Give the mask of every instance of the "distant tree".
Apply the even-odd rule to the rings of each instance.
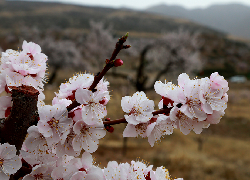
[[[170,72],[174,77],[181,72],[184,72],[193,75],[200,71],[205,62],[200,59],[200,52],[199,50],[203,44],[202,40],[199,37],[199,33],[192,34],[188,31],[184,31],[182,28],[178,31],[165,34],[160,38],[149,44],[144,47],[140,54],[140,64],[139,68],[137,72],[137,77],[136,86],[138,90],[149,90],[153,89],[154,83],[148,85],[149,77],[145,75],[145,71],[149,71],[154,72],[149,75],[154,77],[152,82],[159,80],[163,76],[170,75]],[[138,78],[142,76],[144,78]]]
[[[172,74],[176,75],[181,72],[185,72],[192,75],[198,73],[202,68],[206,61],[202,61],[200,57],[200,49],[203,45],[203,41],[199,37],[199,33],[191,33],[187,31],[180,29],[179,31],[163,34],[161,38],[157,39],[147,39],[131,42],[132,46],[137,48],[137,55],[140,59],[139,63],[136,67],[136,77],[131,77],[130,75],[126,74],[117,73],[113,72],[116,77],[120,77],[125,78],[131,81],[131,82],[138,91],[142,91],[151,90],[154,88],[154,82],[160,79],[164,76]],[[132,54],[136,54],[134,51]]]
[[[48,57],[48,65],[53,68],[53,70],[49,78],[49,82],[51,85],[54,81],[57,73],[59,69],[67,68],[69,67],[75,70],[76,71],[84,69],[86,70],[90,70],[90,66],[88,62],[83,60],[82,54],[80,49],[73,40],[64,40],[59,38],[59,37],[62,32],[62,30],[58,28],[54,27],[49,29],[48,28],[46,32],[41,32],[40,30],[35,27],[32,28],[22,27],[20,31],[22,39],[20,39],[21,43],[23,38],[36,43],[39,43],[43,51]]]
[[[85,61],[83,61],[83,58],[80,50],[73,41],[69,40],[57,40],[57,41],[51,37],[47,37],[40,41],[41,47],[43,48],[43,52],[49,57],[48,62],[49,66],[54,68],[52,69],[54,69],[50,76],[50,78],[49,83],[53,83],[54,80],[56,76],[56,74],[59,69],[68,68],[68,67],[72,68],[76,71],[84,69],[87,70],[91,69],[90,68],[89,63]]]
[[[90,29],[88,34],[86,38],[82,44],[83,57],[90,62],[91,62],[92,66],[99,68],[101,70],[103,67],[103,58],[109,58],[110,54],[110,53],[114,47],[116,40],[117,39],[113,38],[111,25],[110,27],[105,28],[103,22],[100,22],[90,21]]]

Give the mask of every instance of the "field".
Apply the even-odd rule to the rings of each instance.
[[[193,132],[186,136],[182,134],[179,130],[175,130],[172,135],[167,136],[158,143],[152,149],[146,139],[138,138],[128,138],[126,148],[124,145],[124,139],[122,133],[125,126],[124,124],[114,126],[115,130],[113,133],[109,133],[100,141],[100,145],[97,151],[93,155],[95,158],[96,164],[103,168],[107,166],[107,162],[114,160],[118,162],[129,162],[132,160],[148,161],[148,164],[152,164],[156,167],[164,165],[169,170],[172,177],[182,177],[186,180],[209,180],[213,179],[220,180],[246,180],[250,179],[250,156],[249,152],[250,148],[250,135],[249,131],[250,127],[250,83],[243,84],[235,84],[229,83],[229,100],[225,115],[217,125],[212,125],[198,136]],[[111,83],[110,88],[112,97],[110,102],[107,107],[108,111],[108,116],[112,119],[124,117],[120,104],[121,97],[127,95],[132,95],[135,91],[133,87],[129,87],[126,81],[109,77],[108,79]],[[46,102],[48,105],[53,97],[53,92],[58,90],[54,87],[50,87],[45,90]],[[57,76],[57,81],[60,82],[72,76],[73,72],[66,73],[63,71]],[[149,98],[154,100],[157,105],[160,98],[155,92],[146,92]]]

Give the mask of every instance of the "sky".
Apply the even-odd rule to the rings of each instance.
[[[53,1],[68,3],[73,3],[85,5],[96,6],[100,6],[118,8],[122,7],[136,9],[141,10],[154,5],[164,4],[171,5],[180,5],[188,9],[201,8],[205,8],[214,4],[221,4],[238,3],[250,6],[250,0],[55,0]],[[43,0],[46,1],[52,1],[50,0]]]

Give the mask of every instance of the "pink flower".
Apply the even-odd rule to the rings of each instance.
[[[215,72],[211,74],[210,77],[211,88],[214,89],[219,89],[223,90],[224,93],[223,94],[229,90],[228,83],[224,78],[224,77],[219,75],[218,72]]]
[[[41,47],[39,45],[32,42],[27,43],[26,39],[25,41],[24,39],[22,46],[22,48],[25,53],[29,53],[33,55],[33,56],[38,53],[41,53]]]
[[[131,176],[131,174],[133,170],[130,164],[126,163],[123,163],[119,164],[115,161],[109,161],[107,166],[108,167],[104,168],[104,173],[105,179],[110,180],[125,180],[132,179]]]
[[[202,109],[208,114],[212,114],[213,112],[213,110],[219,111],[223,111],[227,108],[227,104],[226,103],[222,98],[223,94],[223,90],[221,89],[213,89],[210,84],[210,80],[208,78],[204,78],[200,80],[200,88],[199,97],[202,104],[201,105]]]

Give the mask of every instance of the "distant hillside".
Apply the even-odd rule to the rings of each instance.
[[[198,24],[196,24],[186,20],[175,18],[171,18],[161,15],[154,15],[150,13],[129,10],[95,7],[71,5],[56,3],[21,1],[7,1],[3,4],[0,4],[0,20],[1,24],[0,29],[8,31],[12,29],[17,30],[20,26],[25,25],[29,27],[36,26],[41,29],[45,29],[52,26],[55,26],[66,29],[89,29],[89,20],[100,21],[105,21],[107,25],[112,25],[114,30],[117,32],[125,32],[129,31],[132,35],[145,36],[157,34],[164,32],[177,30],[182,27],[191,31],[200,31],[224,35],[223,33],[214,30]]]
[[[126,9],[119,9],[96,7],[44,2],[20,1],[6,1],[0,4],[0,47],[4,50],[11,48],[15,50],[20,40],[20,35],[24,26],[31,28],[38,27],[41,38],[45,37],[49,30],[56,30],[53,35],[55,39],[71,40],[75,42],[83,41],[89,31],[90,25],[90,20],[105,22],[105,26],[113,25],[113,36],[119,37],[129,31],[131,41],[148,43],[154,38],[158,38],[162,36],[163,32],[176,31],[181,28],[193,32],[197,31],[202,32],[200,38],[203,45],[200,49],[201,55],[206,63],[206,67],[202,75],[208,75],[215,71],[219,72],[225,77],[229,77],[235,74],[247,75],[250,80],[250,47],[245,42],[241,42],[227,38],[227,34],[221,31],[215,30],[183,18],[171,18],[168,16]],[[168,9],[167,12],[172,13],[182,12],[184,17],[188,11],[181,7],[176,6]],[[163,7],[162,11],[164,11],[164,5]]]
[[[250,7],[239,4],[218,5],[214,5],[209,7],[205,9],[198,9],[188,10],[180,6],[170,6],[163,4],[151,7],[145,10],[147,12],[162,14],[172,17],[176,17],[188,19],[221,31],[223,31],[231,34],[237,36],[250,39]]]

